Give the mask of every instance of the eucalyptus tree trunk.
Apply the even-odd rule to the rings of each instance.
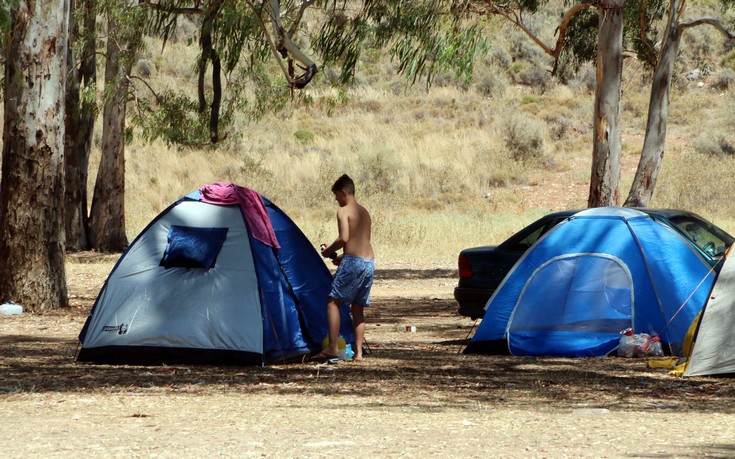
[[[2,178],[0,182],[0,301],[11,300],[24,306],[27,310],[36,311],[66,306],[68,302],[64,261],[64,170],[63,161],[64,123],[64,94],[68,32],[69,5],[66,0],[15,2],[11,10],[11,30],[5,53],[4,120],[2,162]]]
[[[118,25],[112,15],[108,21],[108,37],[106,51],[105,82],[105,101],[103,115],[101,158],[95,184],[93,199],[90,212],[89,229],[89,240],[91,248],[105,252],[123,251],[127,245],[124,205],[125,193],[125,173],[124,164],[126,104],[129,86],[128,76],[132,67],[129,44],[118,32]]]
[[[70,16],[72,22],[70,36],[70,43],[80,37],[83,44],[79,57],[74,51],[70,45],[67,54],[68,76],[65,102],[66,106],[65,165],[66,181],[65,198],[66,220],[66,251],[85,250],[89,248],[87,233],[88,223],[88,200],[87,187],[89,160],[95,119],[97,113],[94,100],[90,100],[82,95],[82,89],[95,90],[96,82],[96,16],[97,8],[95,0],[77,0],[72,2]],[[80,2],[83,9],[75,25],[74,18],[75,2]]]
[[[653,77],[648,112],[646,131],[641,156],[635,176],[625,203],[626,207],[647,207],[651,200],[664,154],[667,126],[670,89],[673,71],[680,44],[682,34],[680,29],[670,20]]]
[[[717,19],[705,18],[682,23],[682,17],[686,8],[686,0],[670,0],[668,21],[653,77],[645,139],[638,167],[625,205],[631,207],[645,207],[649,205],[654,191],[664,154],[668,114],[670,89],[675,63],[680,47],[682,35],[685,29],[702,25],[709,25],[714,27],[730,41],[735,40],[735,35],[726,29]]]
[[[623,33],[623,7],[625,0],[598,0],[597,5],[600,18],[598,32],[596,86],[594,109],[593,152],[588,207],[596,207],[612,205],[618,205],[620,196],[620,180],[621,168],[620,164],[621,150],[620,105],[623,53],[622,41]]]

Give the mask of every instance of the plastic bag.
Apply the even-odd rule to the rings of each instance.
[[[617,355],[621,357],[631,358],[633,357],[634,347],[635,346],[633,337],[634,335],[633,329],[629,328],[620,332],[621,336],[619,342],[619,346],[617,350]]]
[[[643,333],[635,334],[632,328],[630,328],[622,331],[617,352],[618,356],[629,358],[638,357],[636,358],[645,357],[651,355],[663,355],[660,344],[660,340],[657,335],[657,346],[653,346],[654,341],[650,335]],[[656,354],[657,350],[662,352],[660,354]]]

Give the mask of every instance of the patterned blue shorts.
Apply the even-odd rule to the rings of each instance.
[[[374,260],[350,255],[344,255],[342,260],[336,271],[329,297],[337,300],[344,305],[350,305],[354,304],[362,306],[370,306],[370,290],[372,286],[374,277]]]

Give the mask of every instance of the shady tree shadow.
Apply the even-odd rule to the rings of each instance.
[[[375,280],[400,280],[423,279],[443,279],[447,278],[456,279],[458,275],[457,270],[451,269],[375,269]]]
[[[378,401],[381,405],[413,406],[418,410],[436,411],[459,407],[490,407],[500,405],[538,409],[587,407],[662,411],[735,412],[735,380],[718,378],[673,378],[658,370],[647,369],[642,360],[609,357],[573,359],[459,354],[468,327],[458,327],[449,300],[425,301],[399,299],[383,306],[380,321],[386,324],[402,321],[407,315],[425,320],[420,333],[375,332],[369,339],[370,353],[364,363],[342,362],[332,365],[301,363],[266,366],[161,365],[155,366],[81,364],[74,361],[77,344],[75,333],[60,337],[46,337],[42,331],[0,336],[0,398],[8,394],[35,392],[91,392],[99,394],[156,389],[160,392],[203,394],[212,393],[258,393],[278,395],[301,394],[355,394],[367,406]]]

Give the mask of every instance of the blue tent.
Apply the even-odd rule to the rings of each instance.
[[[241,203],[215,204],[203,200],[199,191],[178,200],[154,219],[130,245],[117,262],[104,285],[79,336],[81,348],[76,360],[89,362],[144,364],[171,363],[233,364],[261,364],[299,359],[303,355],[321,349],[322,340],[327,336],[326,305],[332,277],[320,255],[292,220],[273,203],[248,189],[228,184],[238,191],[250,191],[254,201],[250,204],[262,210],[260,221],[248,220],[248,208]],[[342,310],[341,334],[349,344],[355,341],[349,312]],[[253,237],[254,227],[271,229],[277,240],[273,245]]]
[[[604,356],[617,349],[621,331],[632,327],[636,333],[658,334],[665,348],[673,353],[680,353],[687,329],[704,305],[715,278],[709,265],[684,237],[670,227],[639,211],[616,207],[588,209],[577,213],[558,225],[533,245],[514,266],[485,306],[486,313],[464,353],[509,353],[513,355],[584,356]]]

